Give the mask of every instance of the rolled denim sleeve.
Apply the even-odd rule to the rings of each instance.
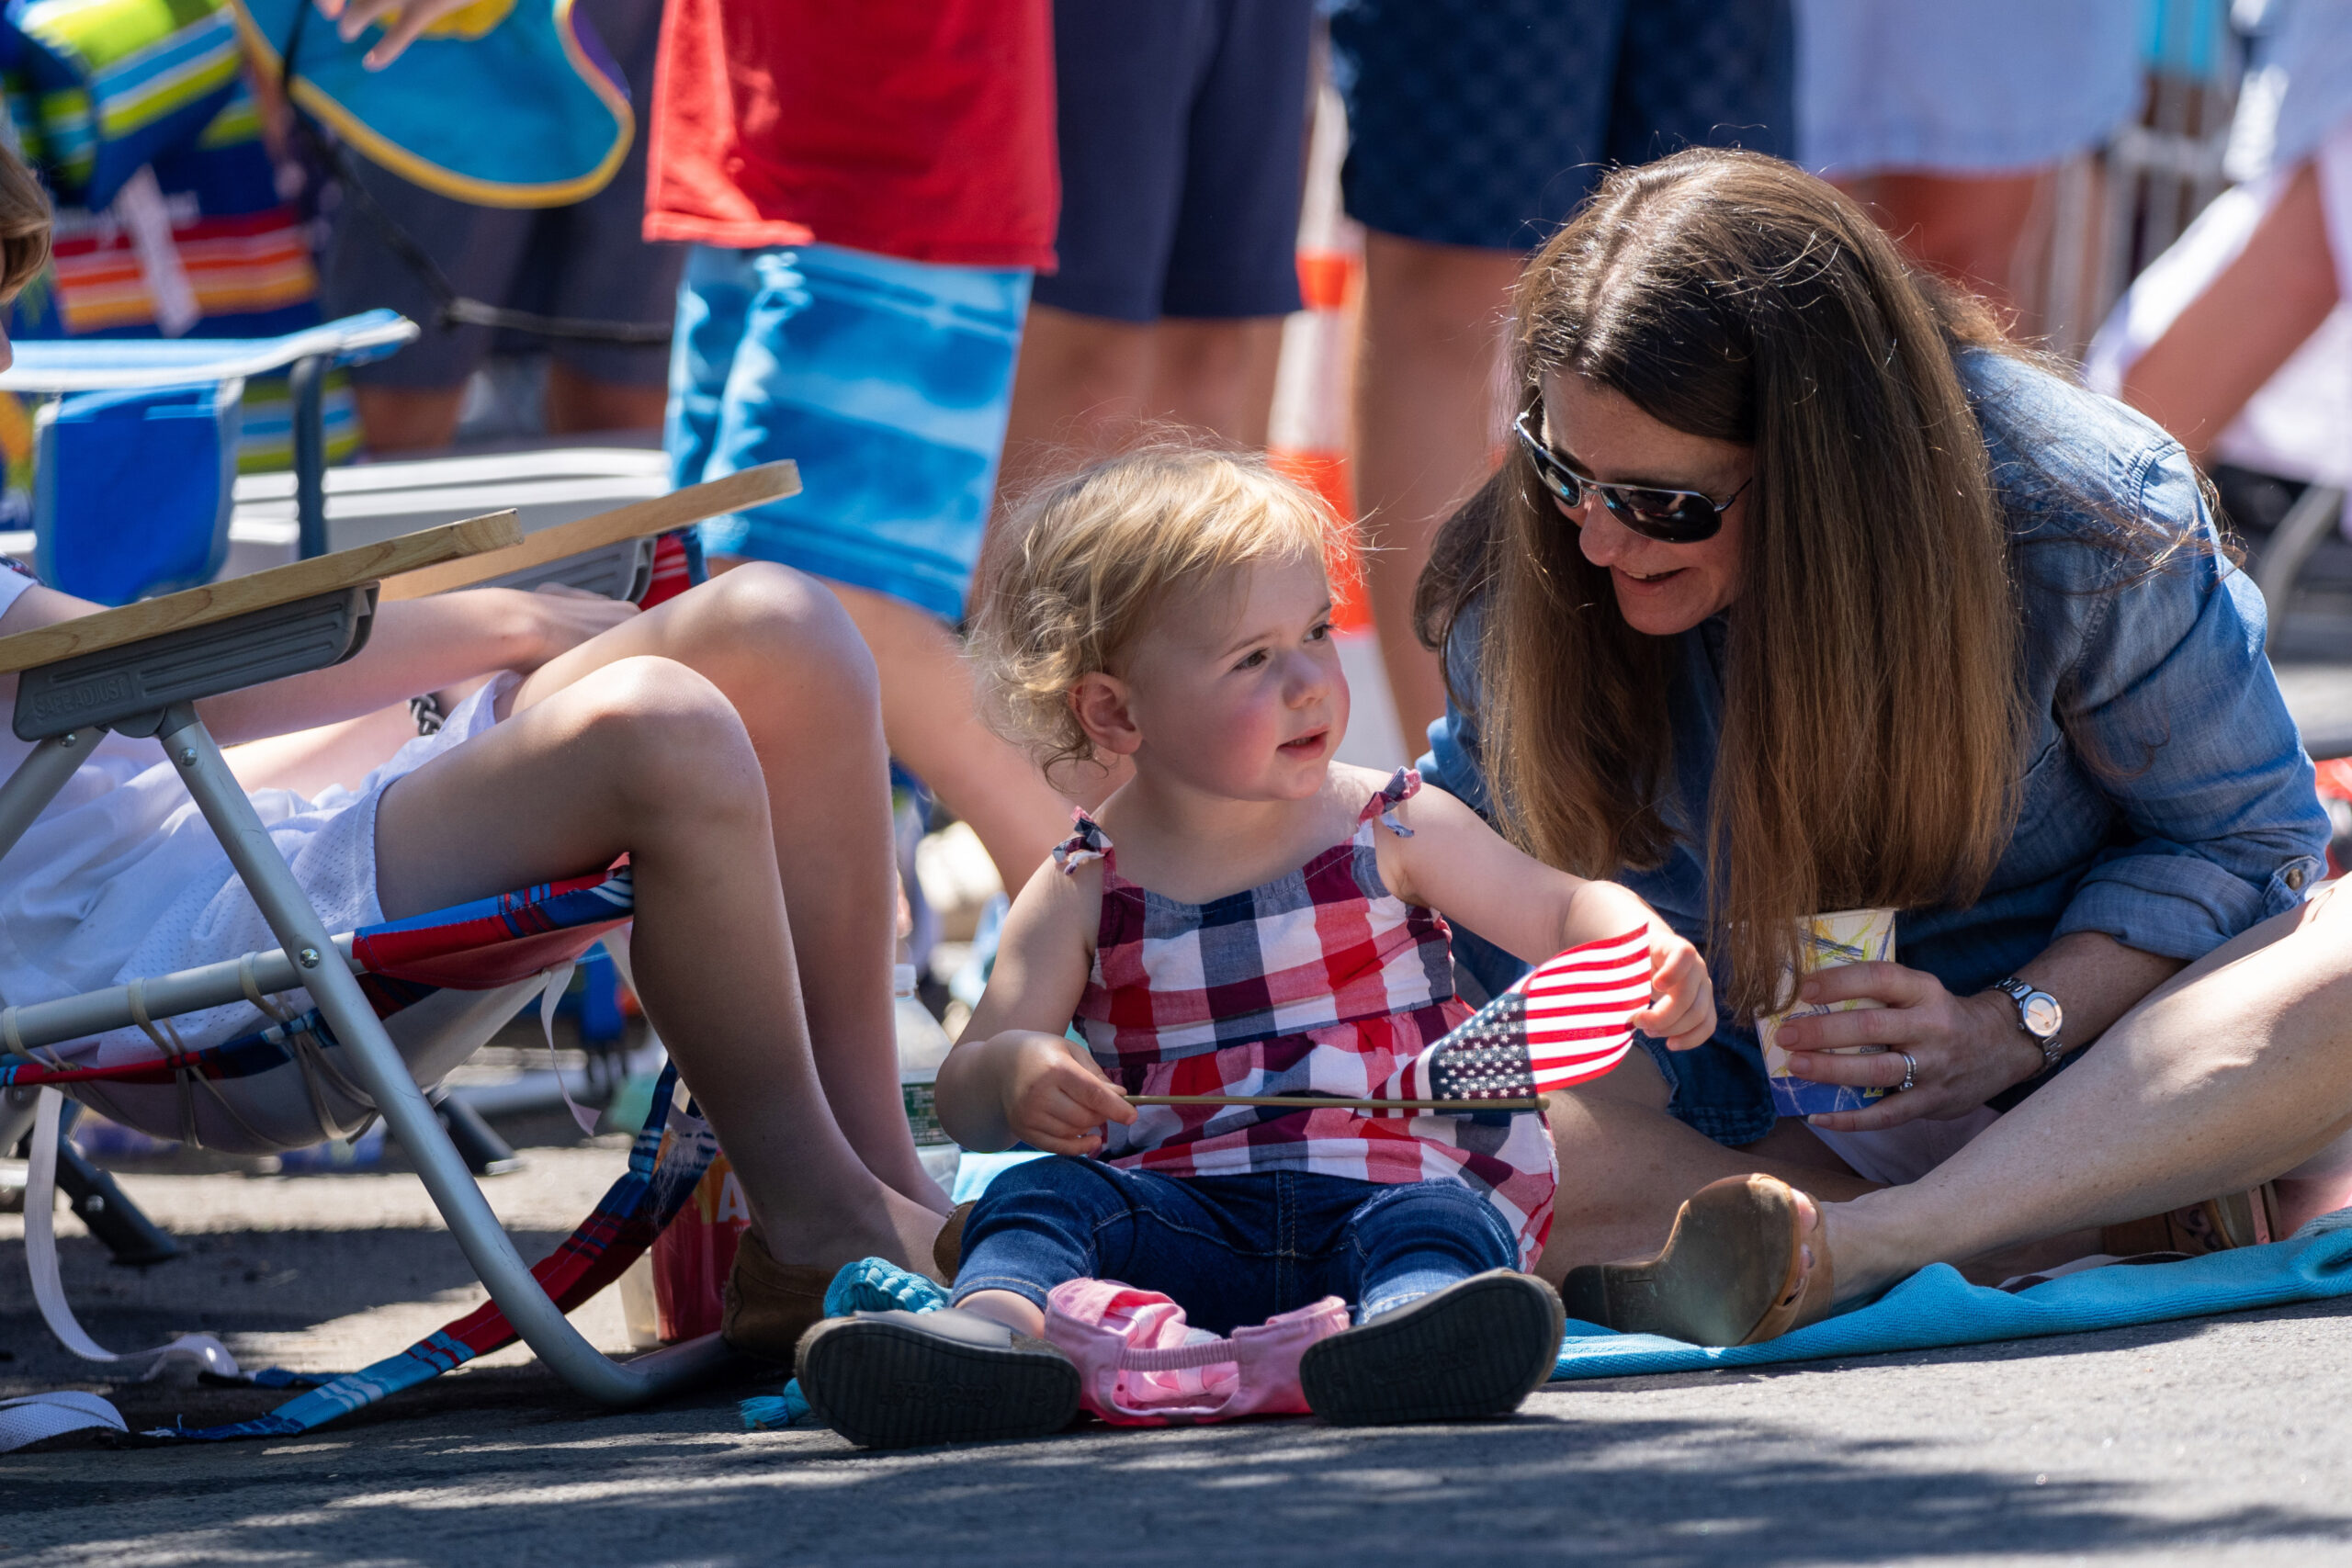
[[[2191,961],[2264,919],[2295,906],[2322,876],[2329,826],[2314,789],[2314,773],[2264,651],[2264,600],[2246,575],[2222,558],[2188,459],[2168,441],[2139,455],[2142,515],[2196,519],[2197,542],[2206,546],[2084,600],[2085,632],[2064,725],[2071,752],[2120,814],[2116,839],[2100,851],[2061,916],[2054,934],[2093,930],[2145,952]]]

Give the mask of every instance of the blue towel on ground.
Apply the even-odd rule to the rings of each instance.
[[[1656,1336],[1617,1334],[1571,1318],[1553,1381],[1681,1372],[1920,1349],[2076,1333],[2352,1295],[2352,1211],[2322,1217],[2286,1242],[2226,1251],[2180,1262],[2094,1269],[2048,1280],[2016,1293],[1970,1284],[1950,1265],[1930,1265],[1871,1303],[1761,1345],[1726,1348],[1702,1348]]]

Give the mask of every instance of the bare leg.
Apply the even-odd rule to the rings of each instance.
[[[1024,325],[1005,439],[1000,493],[1015,499],[1035,482],[1077,459],[1114,451],[1130,438],[1143,418],[1151,388],[1155,329],[1152,325],[1115,321],[1032,304]]]
[[[2338,283],[2327,239],[2315,166],[2306,163],[2291,178],[2277,204],[2262,220],[2244,250],[2140,357],[2125,377],[2123,398],[2161,424],[2201,461],[2216,437],[2323,321],[2338,301]]]
[[[711,683],[731,705],[758,761],[767,836],[797,959],[798,1001],[834,1119],[873,1172],[901,1193],[944,1211],[944,1198],[921,1167],[908,1131],[897,1077],[889,979],[896,911],[885,749],[879,728],[875,668],[838,601],[812,578],[764,563],[742,567],[584,644],[533,673],[513,699],[519,714],[616,660],[648,655],[675,661]]]
[[[1147,405],[1151,418],[1209,433],[1234,446],[1252,451],[1265,446],[1283,327],[1281,317],[1243,319],[1165,319],[1156,327],[1152,377]]]
[[[228,750],[225,755],[240,784],[248,791],[267,787],[286,788],[311,797],[335,784],[353,786],[419,733],[412,713],[404,704],[343,722],[248,742]]]
[[[782,1262],[832,1267],[870,1254],[921,1267],[939,1216],[879,1181],[828,1111],[828,1089],[812,1052],[769,817],[768,773],[786,760],[763,761],[734,705],[718,687],[676,662],[625,657],[541,696],[493,730],[434,760],[385,792],[378,822],[380,899],[394,917],[632,855],[639,917],[632,953],[646,1006],[728,1149],[767,1248]],[[828,816],[836,798],[795,795],[802,818]],[[828,729],[808,729],[804,752],[820,756]],[[853,819],[833,825],[841,836],[872,825]],[[859,900],[837,893],[829,907],[848,909]]]
[[[464,388],[424,389],[364,385],[355,388],[355,400],[368,451],[379,457],[445,448],[456,435]]]
[[[933,615],[892,597],[830,581],[824,583],[848,615],[880,672],[879,701],[888,754],[898,758],[980,837],[1007,888],[1017,889],[1069,829],[1069,808],[1022,751],[986,728],[978,717],[972,677],[955,635]],[[750,562],[720,561],[721,582],[736,577]]]
[[[1017,890],[1069,829],[1069,806],[1053,792],[1028,756],[980,723],[971,672],[953,633],[929,613],[886,595],[837,583],[831,584],[865,640],[882,673],[882,718],[890,750],[978,835],[1007,888]]]
[[[2260,924],[2169,981],[2100,1038],[2083,1059],[1919,1181],[1824,1208],[1839,1299],[1871,1293],[1931,1261],[1962,1259],[2041,1237],[2112,1224],[2250,1187],[2298,1166],[2352,1129],[2352,899],[2332,895]]]
[[[1493,401],[1512,288],[1524,259],[1515,252],[1432,245],[1374,231],[1366,235],[1366,295],[1356,392],[1356,449],[1351,461],[1367,552],[1365,587],[1402,734],[1413,747],[1445,707],[1443,682],[1436,657],[1421,648],[1412,631],[1412,596],[1437,526],[1489,473],[1501,428]]]
[[[1012,1292],[991,1290],[974,1293],[958,1303],[961,1308],[1003,1325],[1018,1333],[1035,1337],[1042,1336],[1045,1325],[1045,1314],[1029,1300]]]
[[[2022,299],[2039,294],[2020,274],[2018,253],[2051,175],[2045,172],[1972,176],[1890,169],[1849,183],[1848,189],[1872,210],[1872,217],[1917,260],[1987,298],[2005,313],[2013,313]]]
[[[560,363],[550,365],[546,391],[546,423],[549,435],[610,432],[658,432],[662,426],[667,399],[667,388],[592,380]]]
[[[1071,462],[1120,450],[1153,423],[1170,423],[1249,448],[1263,447],[1280,347],[1282,319],[1171,319],[1138,324],[1038,306],[1033,306],[1024,331],[1005,445],[1002,492],[1016,497],[1029,485]]]
[[[1534,1271],[1556,1284],[1571,1267],[1648,1254],[1663,1244],[1681,1204],[1712,1180],[1761,1171],[1826,1199],[1850,1198],[1873,1190],[1798,1122],[1783,1121],[1767,1138],[1743,1147],[1721,1145],[1666,1113],[1668,1088],[1652,1060],[1635,1050],[1610,1075],[1552,1098],[1549,1118],[1560,1165],[1559,1197],[1549,1240]]]

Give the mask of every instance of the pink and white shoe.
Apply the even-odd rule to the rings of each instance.
[[[1132,1426],[1203,1424],[1254,1415],[1307,1414],[1309,1408],[1298,1371],[1307,1348],[1350,1327],[1349,1311],[1340,1297],[1329,1297],[1221,1338],[1187,1325],[1182,1309],[1168,1297],[1114,1281],[1083,1279],[1066,1282],[1051,1291],[1043,1337],[1071,1359],[1079,1369],[1081,1406],[1108,1423]]]

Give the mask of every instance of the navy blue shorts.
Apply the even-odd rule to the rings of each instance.
[[[1643,163],[1689,145],[1738,146],[1787,158],[1793,151],[1794,30],[1790,0],[1335,0],[1330,23],[1334,78],[1348,107],[1351,141],[1341,181],[1348,212],[1374,230],[1427,243],[1504,250],[1531,250],[1564,222],[1609,164]]]
[[[1057,241],[1059,272],[1035,280],[1035,301],[1077,313],[1136,322],[1171,317],[1233,319],[1280,315],[1300,309],[1295,253],[1303,180],[1311,0],[1057,0],[1055,17],[1062,203]]]
[[[533,312],[624,323],[660,324],[672,320],[684,247],[648,243],[641,237],[646,186],[646,137],[640,132],[611,183],[583,202],[554,209],[493,209],[463,203],[414,186],[377,164],[355,158],[355,173],[387,215],[430,255],[460,295]],[[322,304],[329,318],[390,306],[423,324],[422,337],[403,352],[350,373],[361,386],[417,389],[455,389],[497,348],[544,349],[569,371],[591,381],[645,388],[662,387],[669,372],[667,348],[518,335],[510,344],[489,327],[440,325],[432,292],[351,201],[339,211],[322,270]],[[583,0],[581,6],[624,72],[636,104],[649,103],[662,11],[659,0]]]

